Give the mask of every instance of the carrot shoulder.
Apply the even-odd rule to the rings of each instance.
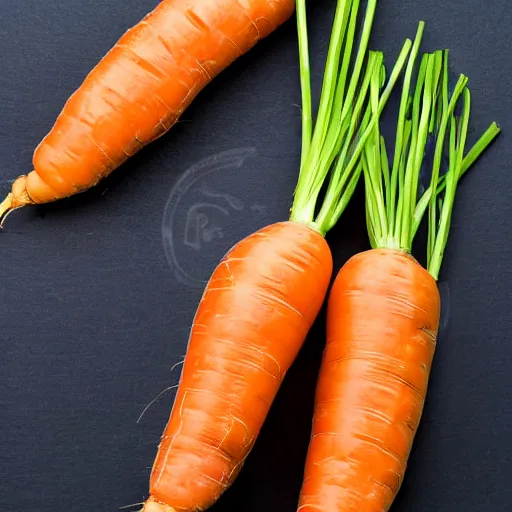
[[[470,98],[466,76],[461,76],[450,99],[448,85],[448,52],[424,54],[420,65],[414,94],[410,96],[411,75],[423,32],[421,22],[406,71],[399,111],[393,163],[388,162],[385,142],[376,123],[365,146],[362,161],[366,194],[367,226],[372,249],[352,257],[338,273],[328,298],[327,339],[316,392],[313,424],[298,509],[302,512],[387,512],[399,491],[423,410],[439,327],[440,301],[437,282],[442,256],[447,239],[457,182],[500,130],[493,123],[468,154],[464,155],[469,118]],[[427,209],[429,224],[426,270],[411,255],[412,244],[422,218]],[[434,147],[433,165],[429,169],[423,159],[432,142]],[[442,164],[443,151],[448,145],[449,153],[445,169]],[[461,114],[457,114],[456,105],[462,100]],[[372,109],[378,109],[375,100]]]
[[[35,150],[33,161],[34,170],[27,175],[19,177],[7,199],[0,205],[0,220],[11,210],[28,204],[48,202],[67,197],[93,186],[143,147],[167,132],[202,89],[225,68],[289,18],[294,10],[294,0],[164,0],[140,22],[127,31],[90,73],[66,103],[52,128]]]
[[[335,108],[330,90],[332,73],[327,72],[320,104],[320,114],[312,130],[309,66],[304,30],[299,28],[301,74],[303,95],[303,129],[302,164],[289,220],[264,227],[242,240],[232,248],[215,269],[207,285],[193,321],[187,352],[175,402],[157,453],[150,480],[150,496],[144,506],[144,512],[192,512],[205,509],[214,503],[236,478],[253,446],[282,381],[302,346],[324,300],[332,274],[332,256],[324,237],[349,201],[360,173],[361,145],[357,145],[340,163],[334,164],[334,157],[345,145],[364,138],[356,123],[343,133],[339,131],[344,119],[359,119],[367,111],[370,76],[381,76],[381,58],[371,53],[367,60],[367,47],[375,6],[372,0],[367,8],[364,27],[354,71],[347,81],[347,88],[334,80],[338,88]],[[333,26],[332,40],[337,41],[346,33],[350,46],[354,36],[358,2],[340,2]],[[317,197],[331,167],[336,174],[336,188],[322,204],[330,213],[325,221],[317,222]],[[339,70],[341,49],[332,44],[326,69]],[[304,1],[298,3],[299,26],[303,26],[305,11]]]

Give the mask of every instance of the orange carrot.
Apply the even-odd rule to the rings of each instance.
[[[322,235],[301,223],[283,222],[262,229],[241,241],[223,259],[212,275],[195,316],[179,388],[151,475],[150,488],[153,501],[171,505],[177,512],[203,510],[213,503],[235,478],[254,443],[276,393],[286,373],[297,354],[323,302],[332,273],[332,259],[330,250]]]
[[[67,197],[92,187],[143,147],[167,132],[201,90],[218,74],[236,59],[273,31],[292,15],[294,8],[294,0],[164,0],[140,22],[125,33],[115,45],[89,74],[81,85],[66,103],[50,131],[35,150],[33,161],[34,170],[27,175],[20,176],[14,183],[11,192],[0,206],[0,225],[11,210],[27,205],[45,203]]]
[[[365,146],[362,160],[366,193],[367,222],[372,249],[352,257],[338,273],[328,299],[327,338],[316,391],[313,425],[298,510],[304,512],[387,512],[401,486],[411,449],[423,410],[439,326],[440,304],[437,280],[443,253],[446,244],[457,181],[500,131],[494,123],[464,158],[464,153],[469,119],[470,97],[466,84],[467,78],[462,75],[449,100],[447,52],[428,53],[422,59],[414,95],[409,94],[412,70],[423,32],[421,23],[405,77],[398,121],[394,160],[390,171],[385,144],[376,125]],[[427,208],[429,220],[428,262],[426,270],[411,255],[412,243],[422,217]],[[426,168],[422,158],[432,141],[436,146],[430,181],[424,182]],[[441,169],[443,152],[447,137],[449,148],[447,169]],[[464,97],[461,117],[454,113],[460,97]],[[378,92],[375,85],[371,93],[375,112]],[[425,190],[417,202],[417,193]]]
[[[369,0],[358,53],[351,77],[344,76],[335,82],[336,90],[330,91],[329,78],[340,67],[341,49],[331,44],[318,118],[312,131],[309,66],[304,29],[304,2],[298,3],[300,57],[303,94],[303,140],[302,163],[290,220],[265,227],[236,244],[218,265],[207,285],[195,316],[176,398],[156,456],[150,480],[150,496],[144,506],[144,512],[192,512],[210,507],[235,479],[253,446],[285,374],[294,360],[324,300],[332,274],[332,256],[324,236],[340,215],[351,196],[360,173],[360,160],[365,135],[356,128],[357,122],[340,133],[347,120],[358,120],[368,102],[370,77],[381,77],[382,56],[366,52],[375,9],[375,0]],[[340,2],[334,20],[331,40],[336,42],[345,36],[350,49],[345,52],[348,67],[358,11],[358,2]],[[330,212],[325,222],[317,223],[315,217],[317,198],[337,152],[356,141],[350,152],[334,166],[333,175],[343,183],[324,200]],[[388,90],[395,84],[398,72],[391,75]],[[361,73],[365,61],[367,72]]]
[[[437,333],[440,301],[435,280],[406,252],[376,249],[357,255],[347,262],[337,276],[330,293],[328,304],[327,340],[316,393],[312,439],[309,447],[299,508],[301,512],[336,511],[378,512],[387,511],[401,484],[412,441],[420,420]]]

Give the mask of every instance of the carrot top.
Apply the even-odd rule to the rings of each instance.
[[[372,248],[390,248],[411,252],[414,238],[426,211],[428,212],[427,270],[437,281],[448,236],[457,185],[462,176],[501,131],[493,122],[466,155],[465,151],[470,111],[470,92],[467,86],[468,78],[461,74],[450,97],[448,69],[448,50],[423,54],[417,74],[414,94],[411,90],[412,76],[424,29],[424,23],[420,22],[405,74],[398,116],[393,161],[390,168],[384,137],[380,133],[378,122],[373,125],[372,134],[365,144],[362,161],[366,194],[366,213],[369,236]],[[371,92],[373,113],[378,111],[377,86],[372,83]],[[427,157],[433,152],[433,158],[430,164]]]
[[[300,174],[294,196],[290,219],[307,224],[324,235],[331,229],[339,218],[355,190],[362,168],[361,159],[365,143],[372,131],[405,63],[412,41],[406,40],[385,88],[380,95],[385,81],[385,72],[382,52],[367,51],[377,0],[368,0],[357,51],[353,51],[360,0],[339,0],[336,8],[326,62],[317,116],[313,124],[305,0],[297,0],[297,19],[302,100],[302,142]],[[370,91],[375,89],[380,93],[378,109],[374,112],[370,107]],[[318,199],[328,177],[329,181],[326,193],[320,206]]]

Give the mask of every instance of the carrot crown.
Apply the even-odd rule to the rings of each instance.
[[[313,123],[305,0],[298,0],[296,8],[299,48],[300,73],[302,96],[302,143],[300,172],[290,216],[291,220],[308,224],[324,236],[336,223],[354,192],[362,170],[361,158],[364,146],[386,103],[404,64],[412,42],[407,39],[384,90],[385,72],[382,52],[366,52],[378,0],[368,0],[360,37],[359,46],[354,58],[353,50],[360,0],[339,0],[335,12],[317,116]],[[375,90],[380,94],[377,110],[372,110],[370,106],[370,92]],[[317,204],[320,193],[329,174],[329,183],[321,206]]]
[[[369,238],[373,248],[391,248],[411,252],[414,238],[426,211],[428,212],[427,270],[437,281],[448,234],[458,181],[498,134],[501,129],[493,122],[466,155],[465,151],[470,111],[470,92],[467,86],[468,78],[461,74],[450,97],[449,90],[448,63],[448,50],[423,54],[417,74],[415,90],[411,93],[411,81],[424,29],[424,23],[420,22],[405,74],[398,116],[393,162],[390,169],[385,140],[381,135],[378,122],[373,125],[372,132],[364,147],[362,162],[366,194],[366,213]],[[372,100],[372,110],[377,111],[377,99]],[[433,152],[433,160],[429,165],[427,156]],[[372,97],[377,95],[377,86],[371,90]]]

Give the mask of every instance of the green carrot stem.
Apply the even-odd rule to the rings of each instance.
[[[324,73],[318,113],[313,132],[312,139],[307,152],[301,155],[302,162],[291,212],[291,219],[311,224],[313,215],[309,210],[308,205],[312,184],[318,171],[316,167],[319,160],[332,113],[332,108],[335,89],[337,82],[341,49],[347,26],[347,19],[352,6],[353,0],[339,0],[336,8]],[[305,0],[297,0],[297,7],[305,13]],[[299,24],[299,31],[305,32],[307,28]],[[302,93],[303,97],[307,93],[309,85]],[[299,36],[304,44],[305,36]]]
[[[436,280],[438,279],[443,255],[445,250],[449,232],[456,190],[459,179],[462,174],[461,170],[463,161],[463,155],[466,142],[469,120],[471,104],[471,98],[469,89],[465,88],[463,92],[463,112],[461,120],[459,133],[457,139],[457,124],[453,114],[451,119],[450,146],[450,167],[445,177],[446,185],[446,191],[443,201],[438,231],[435,241],[434,247],[427,269]]]
[[[428,122],[430,115],[431,99],[431,88],[432,62],[431,55],[425,54],[422,60],[416,89],[413,102],[413,109],[412,138],[411,149],[405,175],[404,196],[401,224],[400,241],[400,247],[405,250],[410,250],[412,241],[410,235],[411,231],[412,215],[414,211],[416,196],[417,182],[427,136]]]
[[[352,122],[352,129],[349,133],[348,140],[355,140],[350,158],[345,151],[340,154],[347,158],[338,160],[337,167],[332,173],[328,188],[320,210],[315,221],[321,232],[327,232],[337,221],[343,211],[343,207],[348,203],[347,194],[353,192],[354,188],[345,186],[347,182],[352,184],[352,172],[361,172],[362,168],[358,163],[366,143],[379,119],[384,108],[406,62],[412,44],[411,40],[406,40],[391,73],[386,86],[382,92],[378,104],[378,109],[370,115],[371,110],[369,106],[357,131],[357,135],[352,136],[356,123]],[[374,75],[374,84],[382,84],[382,65],[375,66],[375,56],[382,62],[382,54],[378,52],[370,52],[370,56],[365,77],[365,80]],[[364,92],[361,88],[360,95]],[[369,68],[373,65],[373,70]]]
[[[304,0],[298,0],[296,8],[300,70],[300,80],[302,95],[302,109],[301,113],[302,121],[302,137],[301,160],[301,169],[304,165],[304,161],[308,153],[311,142],[312,130],[312,112],[311,91],[310,70],[307,25],[305,2]]]
[[[390,229],[394,230],[396,222],[395,209],[399,172],[403,164],[402,160],[404,140],[404,133],[406,125],[406,114],[409,107],[410,93],[410,86],[414,67],[423,35],[425,23],[420,21],[416,34],[405,73],[398,117],[394,156],[391,174],[389,200],[387,204],[387,212]]]
[[[350,122],[354,104],[363,94],[358,88],[360,84],[360,76],[365,58],[377,3],[377,0],[369,0],[367,7],[362,29],[361,38],[347,92],[343,102],[339,99],[342,94],[337,93],[336,107],[324,141],[317,154],[313,151],[312,156],[307,161],[307,165],[311,170],[312,179],[309,183],[307,189],[310,194],[302,197],[302,213],[306,218],[310,219],[314,216],[319,193],[335,158],[343,145],[344,139],[350,127]],[[359,6],[359,0],[354,0],[350,19],[348,32],[350,41],[346,41],[351,47],[355,32],[355,26],[357,18],[357,10]],[[341,103],[343,107],[339,118],[337,113]],[[347,174],[351,171],[343,169],[343,173]],[[318,147],[313,139],[313,146]],[[341,90],[345,90],[344,82]]]
[[[437,182],[440,170],[442,155],[444,148],[444,138],[450,113],[453,109],[450,110],[450,104],[448,98],[448,83],[449,79],[448,70],[448,51],[443,51],[443,76],[441,88],[441,98],[440,107],[438,110],[438,138],[435,150],[431,180],[432,186],[427,190],[430,199],[427,247],[427,261],[429,259],[433,249],[435,234],[434,228],[436,224],[436,209],[435,205],[436,199],[433,195],[434,187]],[[461,76],[455,89],[455,93],[453,99],[457,100],[464,77]],[[451,105],[456,105],[453,101]]]
[[[461,166],[459,179],[460,179],[493,141],[500,133],[500,129],[494,121],[478,140],[464,159]],[[441,194],[445,188],[446,184],[443,176],[439,181],[437,189],[437,195]]]
[[[385,141],[380,135],[378,127],[374,127],[372,136],[366,140],[362,161],[365,190],[365,206],[369,237],[372,247],[384,247],[410,251],[424,214],[428,210],[427,269],[437,281],[448,237],[458,182],[462,176],[496,137],[500,130],[494,122],[465,156],[465,150],[470,116],[471,98],[467,84],[468,78],[461,75],[450,98],[448,86],[448,51],[437,51],[422,57],[412,97],[411,92],[413,64],[417,55],[423,28],[420,24],[406,70],[397,122],[395,150],[391,172],[387,166],[388,160]],[[428,137],[434,137],[435,147],[429,185],[423,194],[418,198],[420,181],[427,170],[424,165]],[[447,140],[449,150],[448,169],[442,174],[442,159]],[[461,117],[456,116],[456,106],[461,99],[463,104]],[[371,95],[372,116],[375,110],[375,100]],[[375,88],[373,81],[371,91]]]
[[[340,196],[340,190],[344,185],[346,181],[350,178],[350,174],[357,160],[353,159],[347,163],[347,156],[361,110],[366,99],[372,76],[376,67],[381,65],[382,60],[382,56],[377,57],[374,52],[370,52],[367,68],[362,84],[359,90],[359,96],[351,116],[351,122],[347,124],[346,136],[332,173],[327,191],[320,212],[316,218],[315,223],[318,225],[321,232],[325,232],[329,229],[326,223],[330,218],[332,214],[332,209],[335,208]]]
[[[408,119],[405,123],[404,135],[403,137],[404,141],[401,147],[403,153],[399,159],[398,174],[398,189],[399,191],[396,201],[394,195],[391,195],[391,204],[390,209],[394,223],[391,227],[390,234],[399,246],[401,223],[403,209],[405,182],[405,174],[407,154],[408,154],[411,142],[412,130],[412,120]],[[396,212],[394,212],[394,208],[395,200],[396,202]]]
[[[440,122],[439,132],[438,133],[431,178],[431,183],[429,187],[430,194],[429,217],[429,224],[427,246],[427,268],[429,265],[434,249],[436,234],[436,213],[438,194],[432,194],[433,191],[437,189],[437,185],[439,177],[441,162],[445,144],[445,137],[448,127],[454,120],[452,116],[458,101],[468,81],[467,76],[461,75],[456,85],[452,96]],[[443,92],[447,97],[448,79],[447,81],[448,71],[447,65],[445,63],[443,85]],[[443,109],[446,104],[443,100]]]
[[[382,165],[381,148],[381,138],[378,123],[374,123],[373,134],[372,139],[367,146],[367,157],[370,167],[367,174],[376,191],[375,197],[376,199],[376,212],[381,233],[387,233],[388,230],[383,185],[384,186],[385,181],[382,176],[384,169]],[[378,117],[379,107],[379,89],[378,76],[374,74],[371,85],[371,105],[374,118]]]

